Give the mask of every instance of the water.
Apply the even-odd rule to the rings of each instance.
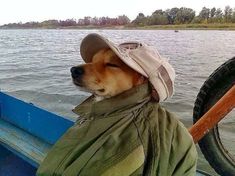
[[[71,118],[77,118],[71,111],[72,108],[86,98],[89,94],[80,91],[72,84],[69,71],[72,66],[83,63],[79,51],[79,46],[83,37],[92,32],[96,32],[106,36],[117,43],[136,40],[147,43],[156,47],[163,56],[167,57],[176,70],[175,93],[173,98],[164,103],[167,108],[178,115],[181,120],[188,126],[191,125],[193,105],[197,94],[201,86],[207,77],[220,65],[228,59],[235,56],[235,31],[205,31],[187,30],[176,33],[172,30],[71,30],[0,30],[0,87],[2,91],[7,92],[17,97],[64,116]],[[207,167],[205,160],[200,156],[200,167]]]

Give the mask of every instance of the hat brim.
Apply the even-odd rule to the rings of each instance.
[[[92,62],[92,59],[95,54],[100,50],[106,48],[110,48],[123,62],[136,71],[142,75],[146,77],[148,77],[144,70],[141,67],[141,66],[125,53],[124,53],[120,50],[119,46],[115,44],[107,39],[98,34],[94,33],[90,34],[88,34],[82,41],[80,47],[80,53],[83,59],[86,63],[88,63]]]

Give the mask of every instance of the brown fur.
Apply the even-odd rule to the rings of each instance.
[[[83,67],[85,73],[79,78],[73,79],[74,84],[84,88],[90,92],[98,96],[106,98],[114,96],[138,85],[144,83],[145,80],[143,76],[142,76],[124,63],[111,49],[102,49],[95,54],[92,59],[91,63],[80,65],[77,67]]]

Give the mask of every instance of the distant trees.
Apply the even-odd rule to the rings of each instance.
[[[142,13],[139,13],[136,18],[136,19],[133,20],[132,23],[138,25],[142,25],[140,26],[145,25],[149,22],[148,21],[147,17],[144,17],[146,16]]]
[[[125,15],[121,15],[123,16],[118,16],[117,20],[117,24],[120,25],[125,25],[130,23],[131,22],[129,18]]]
[[[211,10],[209,8],[203,7],[198,16],[201,22],[203,23],[207,23],[209,18],[210,18]]]
[[[219,23],[223,22],[223,13],[221,9],[219,8],[217,9],[216,10],[215,14],[215,18],[214,22],[219,22]]]
[[[235,17],[234,19],[233,15],[235,12],[230,6],[226,6],[223,12],[220,8],[215,9],[217,8],[214,7],[211,9],[204,7],[202,9],[199,15],[200,21],[198,22],[205,23],[228,23],[235,22]]]
[[[204,22],[209,23],[221,23],[223,20],[223,13],[221,9],[220,8],[216,9],[214,6],[211,10],[210,8],[209,17],[206,22],[205,20]],[[201,21],[200,21],[198,22],[203,22]]]
[[[195,16],[195,11],[192,9],[183,7],[181,8],[174,7],[176,8],[168,9],[165,11],[164,11],[161,9],[159,9],[153,12],[151,16],[146,16],[142,13],[139,13],[135,20],[132,21],[132,24],[141,25],[158,25],[177,24],[181,24],[190,23],[193,19]]]
[[[185,24],[189,23],[194,19],[195,15],[195,11],[192,9],[183,7],[181,8],[180,8],[176,15],[175,23],[178,24]]]
[[[150,16],[146,16],[142,13],[139,13],[136,18],[132,21],[125,15],[121,15],[115,18],[105,17],[94,17],[86,16],[80,19],[76,19],[72,18],[73,19],[59,20],[48,20],[41,22],[14,23],[9,24],[1,26],[1,28],[49,28],[85,27],[87,26],[94,27],[117,26],[131,25],[134,26],[157,25],[167,25],[197,23],[235,23],[235,9],[231,8],[230,6],[226,6],[223,11],[222,9],[213,7],[211,9],[204,6],[197,16],[194,10],[190,8],[183,7],[179,8],[176,7],[169,9],[164,10],[160,9],[155,10]]]
[[[164,25],[168,24],[168,17],[166,12],[160,9],[158,10],[157,10],[154,12],[152,14],[149,18],[148,21],[148,25],[156,25],[161,24],[159,25]]]
[[[168,20],[169,24],[174,24],[176,20],[177,14],[178,13],[180,9],[176,7],[175,8],[169,9],[166,10]]]
[[[132,24],[137,25],[159,25],[174,24],[178,24],[199,23],[235,23],[235,9],[233,9],[229,6],[226,6],[223,12],[220,8],[214,8],[216,7],[211,8],[203,7],[202,9],[196,17],[196,15],[194,10],[190,8],[183,7],[179,8],[175,7],[164,11],[161,9],[159,9],[154,12],[153,12],[151,16],[146,16],[142,13],[139,13],[137,17],[132,22]]]
[[[235,10],[234,9],[232,16],[232,20],[231,18],[232,23],[235,23]]]
[[[89,26],[93,26],[97,27],[102,26],[115,26],[126,25],[130,23],[130,19],[125,15],[121,15],[116,18],[104,17],[94,17],[94,18],[87,16],[82,19],[77,19],[79,20],[74,19],[58,20],[47,20],[40,23],[38,22],[16,23],[12,23],[5,25],[1,26],[4,28],[4,26],[8,28],[51,28],[70,27]]]
[[[231,22],[232,20],[233,9],[231,8],[229,7],[231,6],[226,6],[224,12],[224,18],[225,22]]]

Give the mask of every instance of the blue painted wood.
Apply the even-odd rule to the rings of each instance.
[[[0,176],[34,176],[36,172],[36,168],[32,166],[20,158],[15,155],[11,152],[0,145]]]
[[[6,94],[0,91],[0,144],[8,149],[28,162],[33,166],[38,167],[47,153],[52,144],[53,144],[63,135],[66,130],[74,124],[72,120],[57,115],[37,107],[29,103],[24,102]]]
[[[8,156],[12,153],[11,152],[7,150],[2,146],[0,144],[0,167],[2,162],[7,156]]]
[[[52,113],[37,107],[29,103],[24,102],[6,94],[2,92],[0,92],[0,118],[4,119],[4,120],[12,123],[23,129],[31,134],[40,138],[50,144],[54,144],[68,128],[72,126],[74,123],[71,119],[65,118]]]
[[[36,167],[40,166],[39,165],[43,160],[51,147],[51,145],[42,140],[37,137],[32,135],[2,119],[0,119],[0,143],[8,149],[22,158],[27,161],[32,165]]]

